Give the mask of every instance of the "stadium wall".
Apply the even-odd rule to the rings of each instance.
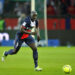
[[[47,21],[48,35],[48,40],[49,38],[48,42],[49,46],[54,46],[52,45],[56,44],[57,41],[57,46],[62,45],[60,46],[70,45],[68,44],[72,45],[75,45],[75,34],[74,36],[75,32],[75,18],[68,18],[68,21],[67,18],[60,18],[62,19],[58,18],[48,18]],[[3,37],[3,33],[7,33],[9,36],[9,40],[14,40],[15,36],[15,35],[18,30],[13,30],[13,33],[12,30],[2,30],[4,31],[0,31],[0,40],[3,39],[4,41],[5,37],[1,38],[2,35]],[[11,26],[11,29],[15,29],[13,28],[18,25],[17,24],[18,19],[16,18],[6,18],[5,20],[6,24],[6,28],[7,27]],[[44,40],[44,34],[43,36],[44,32],[44,28],[45,30],[44,25],[44,20],[42,19],[39,20],[39,25],[41,32],[41,39]],[[40,41],[43,42],[45,43],[45,41]],[[1,45],[1,41],[0,43]]]
[[[47,21],[47,29],[50,30],[64,30],[68,29],[75,30],[75,18],[60,18],[62,19],[54,18],[48,18]],[[17,26],[18,20],[17,18],[7,18],[5,19],[6,27],[9,27],[10,25],[11,29],[14,29],[15,26]],[[39,25],[40,29],[44,29],[44,20],[42,19],[39,20]]]
[[[57,46],[62,45],[60,46],[65,46],[69,44],[71,45],[75,45],[75,34],[74,36],[75,32],[74,30],[63,30],[65,31],[61,30],[56,30],[58,31],[54,30],[48,30],[48,35],[49,43],[47,43],[51,46],[54,46],[50,44],[55,44],[56,41],[58,41],[57,44]],[[9,41],[10,40],[14,40],[16,32],[17,32],[17,30],[13,30],[13,33],[12,30],[6,30],[4,31],[0,31],[0,35],[1,33],[0,37],[0,41],[1,40],[1,35],[2,37],[5,32],[8,36],[9,34],[9,37],[7,37]],[[5,38],[4,36],[2,40],[6,39]],[[41,40],[45,40],[42,38],[41,38]],[[43,36],[43,34],[40,35]],[[43,31],[43,30],[42,29],[42,31]],[[1,44],[1,41],[0,42]],[[43,41],[41,41],[41,42],[42,42]],[[45,44],[45,41],[44,42]]]

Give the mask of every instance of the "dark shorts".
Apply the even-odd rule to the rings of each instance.
[[[28,45],[32,43],[36,43],[35,42],[34,38],[30,35],[29,37],[24,39],[20,39],[18,35],[16,35],[14,48],[21,47],[22,43],[24,42]]]

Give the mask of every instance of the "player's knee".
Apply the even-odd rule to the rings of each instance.
[[[37,51],[37,48],[35,47],[34,46],[33,51]]]
[[[15,49],[14,48],[13,54],[17,54],[17,50]]]
[[[15,54],[17,54],[16,50],[14,53]]]
[[[14,51],[13,54],[16,54],[18,52]]]

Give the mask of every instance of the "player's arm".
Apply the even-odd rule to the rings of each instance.
[[[39,31],[40,31],[38,26],[35,31],[37,36],[37,40],[40,41],[40,36]]]
[[[24,32],[25,34],[34,35],[37,33],[35,32],[28,32],[27,29],[26,31],[24,26],[21,26],[21,32]]]
[[[31,34],[31,32],[26,31],[24,26],[22,24],[21,28],[21,32],[23,32],[27,34]]]
[[[25,34],[34,35],[37,33],[35,32],[28,32],[26,29],[26,22],[24,22],[21,26],[21,32],[24,32]]]

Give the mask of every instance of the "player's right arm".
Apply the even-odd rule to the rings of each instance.
[[[26,30],[25,29],[26,27],[25,26],[26,24],[25,21],[21,27],[21,32],[24,32],[25,34],[34,35],[38,32],[29,32]]]

